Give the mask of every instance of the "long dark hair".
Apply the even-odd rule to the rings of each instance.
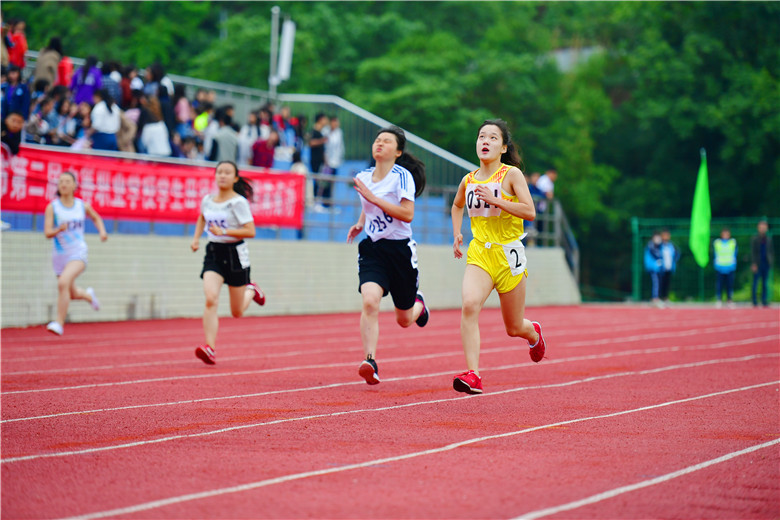
[[[478,134],[484,126],[491,125],[498,127],[501,131],[503,143],[507,146],[507,151],[502,154],[501,159],[502,163],[517,167],[522,170],[524,166],[519,149],[512,140],[506,121],[497,118],[486,120],[481,124],[478,130]]]
[[[92,68],[94,68],[97,64],[97,58],[94,56],[88,56],[85,63],[82,68],[82,73],[81,78],[82,82],[86,81],[88,75]]]
[[[422,194],[426,184],[425,167],[423,162],[411,154],[404,151],[406,144],[406,139],[404,131],[398,126],[393,125],[380,129],[376,135],[378,136],[383,133],[389,133],[395,136],[397,143],[397,149],[402,152],[400,157],[396,158],[395,163],[405,168],[410,172],[415,183],[415,197],[419,197]]]
[[[235,192],[247,199],[248,201],[252,202],[254,193],[252,186],[247,179],[241,177],[238,166],[235,162],[228,160],[223,160],[218,163],[215,169],[224,164],[230,164],[234,168],[235,174],[238,180],[234,184],[233,188]]]
[[[107,88],[102,88],[96,91],[95,91],[93,95],[97,95],[99,97],[104,101],[109,112],[112,113],[114,112],[115,101]]]

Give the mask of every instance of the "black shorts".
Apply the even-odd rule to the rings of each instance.
[[[206,247],[206,254],[204,258],[201,279],[206,271],[212,271],[221,275],[228,286],[238,287],[246,285],[250,282],[250,271],[247,245],[242,241],[235,243],[223,243],[209,242]]]
[[[417,265],[416,242],[411,239],[394,240],[390,239],[380,239],[374,243],[370,238],[365,238],[359,244],[358,268],[359,272],[359,293],[362,285],[367,282],[373,282],[383,287],[383,297],[390,293],[396,308],[402,310],[410,309],[414,305],[419,284],[419,276]]]

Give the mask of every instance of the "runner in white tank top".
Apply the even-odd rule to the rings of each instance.
[[[69,305],[71,299],[81,299],[89,302],[96,311],[101,306],[91,286],[84,290],[75,285],[75,280],[85,270],[87,263],[87,247],[84,237],[85,220],[87,216],[94,222],[102,241],[107,240],[107,234],[102,218],[89,204],[74,196],[77,185],[75,175],[70,172],[64,172],[58,179],[58,198],[47,205],[45,212],[44,235],[53,240],[52,260],[54,271],[58,278],[57,318],[47,325],[47,330],[58,335],[63,335],[63,328]]]

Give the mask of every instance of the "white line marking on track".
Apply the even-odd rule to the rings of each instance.
[[[296,366],[246,371],[223,372],[213,373],[201,373],[183,376],[174,376],[114,382],[98,383],[60,387],[19,390],[0,392],[0,395],[8,395],[73,390],[150,383],[203,378],[229,377],[311,369],[324,369],[346,367],[356,364],[351,361],[342,363]],[[701,349],[724,348],[732,346],[752,344],[774,339],[774,335],[755,338],[748,338],[743,340],[697,345],[686,347],[666,347],[654,350],[658,352],[697,350]],[[453,352],[446,353],[435,353],[423,355],[382,359],[382,363],[417,361],[427,359],[436,359],[448,356],[463,356],[462,352]],[[482,349],[482,354],[486,354],[517,350],[522,348],[516,344],[512,346]],[[601,354],[570,359],[597,359],[603,357]],[[510,366],[512,368],[526,366],[534,366],[530,361]],[[559,361],[549,358],[544,364],[551,364]],[[625,352],[632,353],[638,353],[644,351],[638,350]],[[610,353],[607,357],[614,355]]]
[[[307,478],[337,473],[416,458],[445,452],[469,445],[572,424],[615,417],[713,397],[775,385],[780,381],[764,383],[706,394],[612,413],[575,419],[493,435],[474,438],[431,449],[331,468],[287,475],[280,477],[202,492],[187,494],[138,504],[131,506],[70,517],[64,520],[86,520],[132,514],[190,501],[241,492]],[[752,448],[759,449],[778,443],[780,438]],[[732,455],[736,456],[750,451],[743,450]]]
[[[292,422],[336,417],[361,413],[369,413],[401,409],[410,407],[427,405],[473,398],[473,396],[466,395],[455,397],[373,408],[359,409],[289,418],[279,419],[258,423],[240,425],[202,432],[164,437],[156,439],[78,450],[37,454],[0,459],[0,464],[49,458],[55,458],[101,452],[147,445],[177,440],[202,437],[246,429]],[[590,377],[578,380],[514,388],[480,395],[479,398],[487,398],[521,391],[551,388],[559,388],[620,377],[636,375],[644,375],[666,371],[697,367],[721,363],[742,362],[757,359],[780,356],[780,354],[768,354],[764,355],[755,355],[719,360],[715,360],[677,365],[640,371],[633,371]]]
[[[686,475],[755,451],[769,447],[780,443],[780,438],[757,445],[694,465],[648,480],[625,486],[620,487],[579,500],[560,505],[527,513],[520,516],[514,520],[532,520],[593,504],[616,497],[622,494],[658,484]]]
[[[263,396],[308,391],[317,391],[345,386],[365,384],[361,381],[349,381],[324,385],[253,393],[185,400],[169,402],[132,405],[117,407],[74,411],[1,420],[0,424],[14,422],[60,417],[72,415],[80,415],[146,408],[192,404],[202,402],[259,397]],[[557,364],[632,356],[637,355],[647,355],[668,352],[679,351],[680,347],[659,348],[614,352],[591,355],[579,356],[549,360],[546,364]],[[728,347],[741,346],[762,341],[765,338],[752,338],[744,340],[686,347],[691,350],[712,350]],[[437,372],[411,376],[385,379],[385,382],[412,380],[450,375],[452,372]],[[483,368],[483,370],[506,370],[534,366],[527,363],[523,363]],[[483,355],[494,351],[491,349],[482,349]],[[418,360],[405,358],[398,361]],[[431,358],[435,355],[427,355],[423,358]],[[267,369],[272,372],[278,369]]]

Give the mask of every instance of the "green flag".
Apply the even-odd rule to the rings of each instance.
[[[703,268],[707,266],[709,259],[711,209],[708,182],[708,173],[705,149],[701,148],[701,161],[696,184],[693,202],[690,227],[689,246],[698,265]]]

